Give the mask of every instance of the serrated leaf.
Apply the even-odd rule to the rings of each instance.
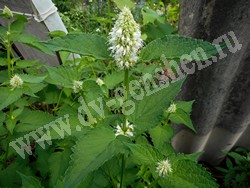
[[[123,74],[120,72],[114,72],[111,74],[109,74],[105,76],[104,81],[104,82],[108,89],[112,89],[118,84],[122,82],[124,78]]]
[[[10,119],[9,118],[6,122],[6,127],[11,134],[13,134],[13,130],[14,130],[16,124],[16,120]]]
[[[145,25],[149,23],[153,23],[157,20],[162,23],[164,23],[164,17],[159,16],[155,11],[146,7],[145,7],[141,9],[141,11],[143,18],[143,25]]]
[[[70,166],[66,173],[64,181],[65,183],[65,187],[75,187],[81,183],[88,174],[96,170],[115,155],[116,149],[113,141],[115,140],[115,135],[112,130],[107,128],[101,127],[100,128],[96,128],[92,130],[87,134],[80,138],[75,147],[74,152],[71,158]]]
[[[7,59],[5,58],[0,58],[0,66],[7,66],[8,64]]]
[[[35,153],[34,154],[36,157],[35,166],[36,168],[44,179],[46,177],[48,176],[49,168],[48,169],[49,165],[48,159],[50,158],[50,157],[52,153],[52,151],[54,148],[53,149],[49,147],[47,147],[43,148],[38,145],[36,145]]]
[[[170,120],[171,121],[178,124],[183,124],[187,126],[189,128],[195,132],[196,132],[193,126],[193,124],[189,114],[188,114],[184,111],[181,109],[177,109],[175,113],[170,114],[169,118]]]
[[[192,106],[194,102],[194,100],[192,101],[177,101],[176,103],[176,107],[181,109],[187,113],[190,114],[192,110]]]
[[[39,60],[35,59],[37,60],[20,60],[16,62],[16,67],[21,68],[25,68],[34,66],[38,64]]]
[[[173,162],[172,163],[172,167],[173,171],[165,178],[161,178],[159,181],[160,186],[163,187],[169,187],[188,188],[217,188],[218,186],[215,181],[211,174],[207,172],[205,168],[204,168],[200,165],[192,161],[188,160],[178,160]]]
[[[36,178],[32,176],[27,176],[19,172],[17,173],[21,176],[22,182],[22,188],[43,188],[43,186],[42,186],[40,181]]]
[[[151,137],[155,148],[159,150],[159,151],[165,155],[169,155],[173,153],[174,151],[171,145],[171,139],[174,134],[174,130],[173,127],[169,126],[170,125],[165,126],[157,125],[159,126],[155,127],[149,131]]]
[[[138,164],[143,165],[150,165],[158,162],[158,160],[162,158],[162,155],[161,155],[156,151],[149,145],[131,144],[127,143],[126,145],[128,146],[132,153],[133,160]]]
[[[18,132],[23,132],[32,131],[55,120],[55,117],[47,113],[37,110],[35,110],[33,111],[26,108],[25,108],[22,113],[17,118],[20,122],[21,123],[17,124],[15,131]]]
[[[2,112],[1,114],[0,112],[0,125],[4,122],[6,115],[6,114]]]
[[[87,103],[95,100],[100,97],[102,97],[102,91],[100,87],[98,86],[94,80],[85,80],[83,83],[84,92],[86,96],[85,99]]]
[[[23,94],[23,92],[21,88],[17,88],[13,90],[11,90],[8,88],[0,88],[0,110],[1,110],[7,107],[19,99],[20,99]]]
[[[166,107],[170,105],[170,102],[176,97],[179,92],[181,87],[184,80],[180,80],[174,83],[168,85],[170,86],[164,86],[152,94],[148,96],[144,96],[142,100],[140,101],[135,101],[135,110],[132,114],[128,116],[128,118],[138,129],[145,130],[158,125],[162,119],[163,113]]]
[[[11,23],[10,28],[12,34],[19,34],[23,33],[25,24],[27,22],[27,18],[25,16],[21,15],[15,15],[16,20],[15,21]]]
[[[126,7],[131,9],[135,8],[135,6],[134,2],[133,2],[130,0],[113,0],[114,2],[121,11],[124,7]]]
[[[36,37],[32,35],[24,34],[20,34],[22,35],[17,35],[15,39],[12,40],[16,40],[14,41],[19,42],[32,47],[45,53],[50,55],[54,55],[54,54],[51,49],[50,49]]]
[[[67,51],[75,53],[86,56],[92,56],[98,59],[107,59],[109,58],[109,54],[107,50],[107,40],[104,38],[94,34],[78,33],[80,34],[69,34],[65,36],[55,38],[45,43],[44,44],[52,50],[55,51]]]
[[[48,76],[46,75],[42,75],[44,76],[38,75],[24,74],[19,74],[20,78],[25,82],[32,83],[40,83]]]
[[[153,23],[149,23],[147,24],[143,27],[143,31],[147,36],[147,41],[151,41],[156,39],[159,38],[164,37],[166,35],[171,35],[175,30],[169,23],[165,21],[166,22],[162,23],[157,20]]]
[[[53,187],[57,185],[57,181],[61,180],[68,166],[70,160],[70,156],[72,152],[68,149],[67,149],[61,152],[55,152],[50,156],[49,160],[50,178],[50,185]]]
[[[21,172],[31,176],[32,172],[27,162],[27,161],[24,160],[19,158],[17,158],[10,164],[9,164],[7,168],[1,170],[0,173],[0,187],[21,187],[22,180],[17,171],[21,171]]]
[[[186,54],[188,57],[189,61],[193,60],[197,60],[197,61],[209,59],[209,58],[218,53],[216,46],[216,45],[210,43],[205,41],[177,35],[168,35],[158,39],[157,39],[151,42],[142,49],[141,52],[140,56],[142,60],[148,62],[154,60],[160,60],[164,54],[165,59],[174,59],[178,61],[179,61],[183,54],[187,58]],[[194,51],[198,49],[196,48],[202,49],[205,53],[206,57],[201,56],[200,53],[196,53],[199,55],[189,55]]]
[[[0,82],[3,83],[7,81],[8,79],[8,71],[7,70],[4,70],[0,71]]]
[[[34,94],[40,91],[47,86],[47,84],[41,83],[26,83],[24,87],[24,93],[31,96],[34,96]]]
[[[73,81],[76,80],[76,81],[79,80],[80,77],[78,71],[71,67],[52,67],[46,66],[46,68],[48,71],[48,78],[46,78],[46,80],[47,82],[55,85],[59,85],[64,87],[71,88],[73,87]]]

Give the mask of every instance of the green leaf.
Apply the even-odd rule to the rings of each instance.
[[[189,114],[188,114],[184,111],[181,109],[177,109],[175,113],[170,114],[169,118],[170,120],[171,121],[178,124],[183,124],[187,126],[187,127],[191,129],[195,132],[196,132],[193,126],[192,121]]]
[[[120,72],[114,72],[111,74],[109,74],[105,76],[104,81],[104,82],[108,89],[112,89],[118,84],[122,82],[124,78],[123,74]]]
[[[159,150],[159,151],[165,155],[169,155],[173,153],[174,151],[171,145],[171,138],[172,138],[174,134],[174,130],[173,127],[169,126],[170,125],[164,126],[158,125],[149,131],[151,137],[155,148]]]
[[[21,88],[17,88],[13,90],[11,90],[8,88],[2,88],[4,87],[0,88],[0,110],[1,110],[7,107],[18,100],[19,99],[20,99],[23,94],[23,92]]]
[[[22,182],[22,187],[25,188],[41,188],[44,186],[42,186],[40,181],[36,178],[32,176],[27,176],[19,172],[17,173],[21,176]]]
[[[132,9],[136,7],[135,6],[134,2],[133,2],[130,0],[113,0],[114,2],[120,10],[122,10],[124,6],[125,7]]]
[[[43,43],[36,37],[32,35],[24,34],[20,34],[22,35],[17,35],[15,39],[12,40],[16,40],[14,41],[19,42],[27,45],[32,47],[45,53],[50,55],[54,55],[54,53]]]
[[[175,30],[169,23],[165,21],[166,22],[162,23],[157,20],[153,23],[149,23],[147,24],[143,27],[143,31],[147,36],[147,41],[151,41],[156,39],[159,38],[164,37],[166,35],[171,35]]]
[[[16,120],[10,119],[9,118],[6,122],[6,126],[8,130],[12,135],[13,133],[13,131],[16,125]]]
[[[32,131],[55,120],[55,116],[54,118],[51,114],[46,113],[42,111],[36,110],[33,111],[26,108],[25,108],[22,113],[17,118],[20,122],[21,123],[17,124],[15,131],[18,132],[23,132]]]
[[[6,37],[7,29],[6,27],[0,26],[0,36],[1,38],[5,38]]]
[[[204,168],[200,165],[192,161],[188,160],[179,160],[175,161],[172,161],[172,167],[173,171],[165,178],[160,178],[159,183],[161,187],[169,187],[188,188],[217,188],[218,186],[215,181],[211,174],[207,172],[205,168]]]
[[[95,128],[85,135],[80,138],[76,145],[74,149],[74,153],[71,157],[70,167],[66,172],[64,181],[65,183],[65,187],[77,187],[86,177],[90,173],[96,170],[115,155],[116,151],[116,148],[113,141],[115,140],[115,135],[112,130],[107,128],[101,127],[99,128]]]
[[[146,7],[144,7],[144,9],[143,7],[141,11],[143,18],[143,25],[145,25],[149,23],[154,23],[156,20],[162,23],[164,23],[164,17],[159,16],[155,11]]]
[[[25,16],[21,15],[15,15],[16,20],[15,21],[11,23],[10,28],[12,34],[19,34],[23,33],[25,26],[24,28],[26,21],[27,23],[27,20]]]
[[[37,59],[35,60],[20,60],[16,62],[16,67],[21,68],[25,68],[34,66],[38,64],[39,60]]]
[[[21,187],[22,180],[17,171],[20,171],[25,174],[30,175],[32,174],[32,172],[28,164],[27,160],[23,160],[20,156],[20,158],[17,157],[17,158],[5,168],[0,170],[0,187]]]
[[[34,94],[40,91],[47,86],[47,84],[41,83],[26,83],[23,89],[24,94],[34,97],[38,98],[37,97],[37,96]]]
[[[133,160],[138,164],[143,165],[150,165],[158,162],[158,160],[162,158],[162,155],[161,155],[156,151],[149,145],[130,144],[127,143],[126,145],[128,146],[132,153]]]
[[[102,91],[99,85],[96,84],[96,81],[92,80],[88,79],[90,80],[85,80],[83,83],[84,92],[86,96],[85,99],[87,103],[95,100],[100,97],[102,97]]]
[[[73,87],[73,81],[76,80],[76,81],[80,79],[80,77],[79,72],[75,69],[71,67],[52,67],[46,66],[47,71],[48,69],[48,74],[49,74],[47,79],[46,80],[47,82],[55,85],[59,85],[64,87],[71,88]]]
[[[107,59],[109,58],[109,54],[107,50],[107,40],[104,38],[100,36],[93,34],[79,33],[77,34],[69,34],[65,36],[55,38],[45,43],[44,44],[52,50],[55,51],[67,51],[75,53],[86,56],[92,56],[98,59]]]
[[[36,146],[35,152],[34,154],[36,157],[35,166],[36,168],[44,179],[45,178],[48,176],[49,170],[49,160],[48,160],[52,154],[52,152],[54,148],[48,147],[42,148],[41,146],[37,145]]]
[[[208,59],[217,53],[216,45],[210,43],[205,41],[177,35],[168,35],[166,36],[155,40],[151,42],[142,49],[140,55],[142,60],[148,62],[154,60],[160,60],[164,54],[166,59],[175,59],[179,61],[183,54],[189,61],[194,60],[198,60],[196,61],[204,60]],[[197,49],[197,48],[202,49],[205,53],[205,57],[201,56],[199,52],[198,54],[197,52],[198,56],[194,54],[190,55],[191,53]]]
[[[0,71],[0,83],[3,83],[7,81],[8,79],[8,71],[7,70],[4,70]],[[1,99],[0,98],[0,100],[1,100]]]
[[[7,59],[5,58],[0,58],[0,66],[7,66],[8,64]]]
[[[178,101],[175,103],[177,108],[181,109],[187,113],[188,114],[190,114],[192,110],[192,106],[194,102],[194,100],[192,101]]]
[[[61,180],[68,166],[70,160],[70,156],[72,152],[68,149],[65,150],[61,152],[55,152],[50,156],[49,161],[50,177],[50,181],[51,187],[53,187],[57,185],[57,181]]]
[[[38,75],[24,74],[19,74],[19,75],[24,82],[33,83],[40,83],[48,76],[46,75],[42,75],[44,76]]]
[[[1,114],[0,112],[0,127],[1,125],[5,120],[6,116],[6,114],[2,112]]]
[[[179,92],[181,87],[184,80],[180,80],[167,86],[165,85],[154,92],[151,92],[154,94],[148,93],[149,95],[148,96],[144,96],[142,100],[135,101],[135,110],[132,114],[128,116],[128,118],[137,128],[142,130],[146,130],[159,124],[162,119],[163,113],[165,109],[169,106],[171,102]]]

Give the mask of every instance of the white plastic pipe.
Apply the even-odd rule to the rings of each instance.
[[[35,20],[39,22],[41,22],[43,21],[50,32],[58,30],[68,33],[68,32],[57,11],[57,8],[51,0],[31,0],[34,13],[35,13]],[[80,55],[78,54],[74,54],[75,59],[76,58],[80,58]],[[70,53],[69,59],[71,60],[73,59],[73,55],[71,54]]]

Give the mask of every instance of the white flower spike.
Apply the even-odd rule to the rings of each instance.
[[[166,160],[163,160],[157,163],[156,171],[160,177],[165,177],[170,173],[172,172],[172,167],[170,162],[167,158]]]
[[[177,109],[176,104],[172,103],[168,109],[167,112],[170,113],[175,113]]]
[[[10,85],[11,85],[13,89],[22,87],[23,83],[23,81],[18,75],[14,75],[10,80]]]
[[[129,9],[125,7],[124,7],[120,14],[119,15],[117,21],[116,21],[114,26],[109,34],[110,36],[109,43],[112,57],[114,58],[118,67],[122,69],[127,69],[134,66],[138,59],[138,55],[139,49],[143,46],[143,42],[141,38],[141,33],[139,25],[136,23]]]
[[[134,126],[135,125],[131,124],[127,121],[126,122],[126,128],[125,126],[126,130],[125,131],[122,129],[123,125],[119,126],[121,125],[117,125],[116,127],[116,131],[115,135],[117,136],[119,135],[123,135],[128,137],[132,137],[133,136]]]
[[[73,83],[73,88],[72,88],[74,93],[78,93],[83,89],[82,85],[84,83],[82,81],[78,81],[74,80]]]

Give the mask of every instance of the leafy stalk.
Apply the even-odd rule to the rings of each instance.
[[[11,47],[10,34],[11,30],[10,32],[10,20],[8,20],[8,24],[7,39],[7,55],[8,69],[8,77],[10,80],[11,76]]]

